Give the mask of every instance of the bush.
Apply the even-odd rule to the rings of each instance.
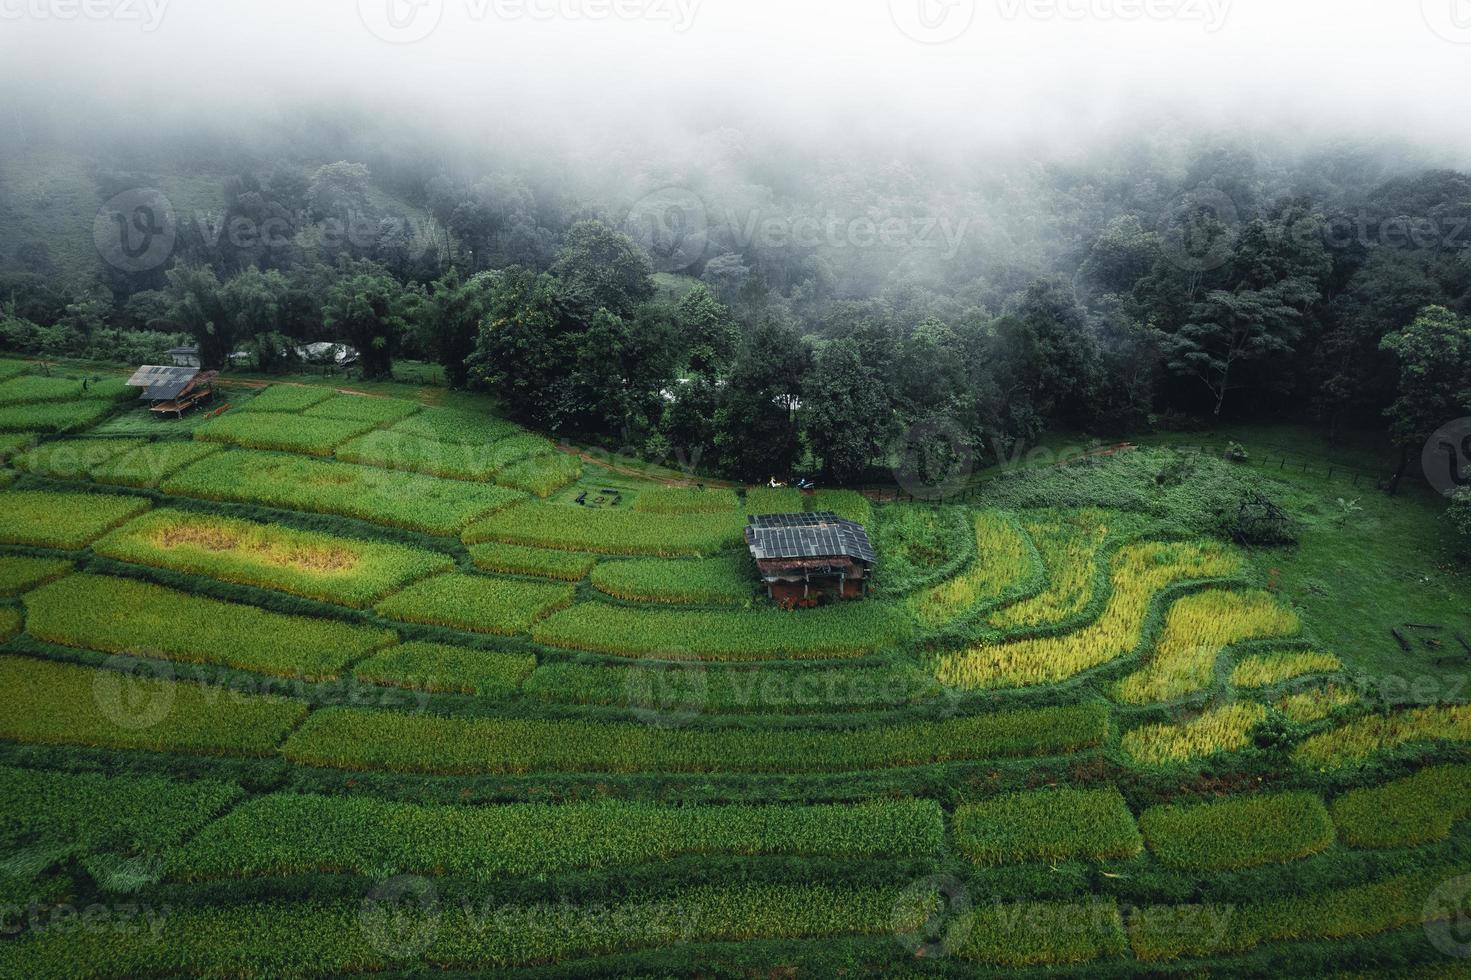
[[[536,658],[530,655],[466,648],[426,642],[408,642],[379,652],[355,667],[355,677],[365,682],[425,691],[470,694],[488,698],[500,698],[515,693],[536,667]]]
[[[478,879],[537,876],[665,861],[684,854],[784,855],[821,856],[843,859],[934,857],[943,839],[943,817],[936,802],[916,800],[817,806],[677,806],[610,800],[560,805],[428,806],[363,798],[276,794],[252,800],[198,834],[170,863],[169,876],[185,880],[312,873],[350,873],[378,877],[408,874],[467,876]]]
[[[392,632],[321,619],[286,615],[192,595],[141,581],[79,573],[40,588],[25,597],[28,633],[44,641],[112,653],[221,665],[276,675],[317,680],[335,678],[344,665],[398,639]]]
[[[472,560],[477,566],[488,571],[535,576],[575,582],[585,578],[595,565],[598,558],[592,555],[494,543],[471,546],[468,550]]]
[[[1335,729],[1311,736],[1298,747],[1294,757],[1301,764],[1328,767],[1342,767],[1359,762],[1376,754],[1405,744],[1438,741],[1471,741],[1471,705],[1451,705],[1419,708],[1359,718]]]
[[[815,609],[790,611],[767,608],[737,611],[642,609],[588,601],[538,624],[533,633],[537,642],[560,647],[629,656],[648,656],[672,659],[745,660],[846,657],[863,655],[894,644],[907,634],[909,623],[898,609],[879,603],[843,603]]]
[[[1453,494],[1445,516],[1460,547],[1460,552],[1463,557],[1471,556],[1471,488],[1462,487]]]
[[[1146,765],[1170,765],[1246,748],[1250,743],[1250,731],[1267,718],[1265,708],[1260,705],[1248,703],[1237,703],[1207,711],[1192,720],[1173,724],[1155,724],[1138,727],[1123,735],[1120,748],[1134,761]]]
[[[190,465],[163,483],[165,493],[208,499],[250,503],[308,512],[327,513],[442,535],[457,534],[474,519],[524,498],[519,494],[499,487],[475,486],[421,475],[389,472],[375,468],[276,454],[234,450],[220,453]]]
[[[877,561],[872,577],[875,589],[881,595],[907,595],[957,574],[974,556],[974,532],[967,512],[959,508],[940,508],[896,504],[880,508],[870,534],[877,556]]]
[[[377,425],[400,421],[418,411],[420,407],[417,403],[400,399],[338,393],[307,408],[303,413],[303,417],[310,418],[316,417],[371,422]]]
[[[660,515],[527,502],[507,509],[469,527],[463,535],[466,545],[491,541],[537,547],[610,554],[678,556],[713,553],[741,543],[745,521],[738,515]]]
[[[1033,550],[1021,530],[1007,517],[994,512],[983,512],[974,517],[976,557],[968,567],[954,577],[914,597],[912,604],[918,619],[925,626],[936,627],[965,616],[970,612],[996,604],[1036,581],[1042,573]]]
[[[333,707],[314,712],[283,747],[287,757],[299,763],[350,769],[449,774],[552,772],[701,772],[705,773],[836,772],[999,757],[1061,754],[1100,744],[1107,734],[1108,712],[1096,703],[843,731],[771,729],[672,730],[633,723],[605,723],[566,719],[454,718]]]
[[[147,444],[92,467],[89,472],[92,478],[98,482],[132,487],[155,488],[163,481],[188,465],[222,451],[222,445],[187,441],[162,441]]]
[[[252,412],[232,412],[209,420],[195,430],[195,438],[199,440],[230,443],[252,449],[296,452],[319,456],[329,456],[336,447],[374,427],[374,422],[329,418],[312,418],[301,415],[256,411]]]
[[[1121,680],[1116,688],[1118,698],[1126,703],[1141,704],[1173,700],[1208,689],[1214,678],[1217,660],[1223,650],[1234,644],[1257,639],[1284,637],[1297,633],[1302,627],[1297,615],[1264,591],[1240,592],[1220,590],[1206,590],[1182,597],[1170,607],[1155,648],[1143,667]]]
[[[582,460],[569,454],[554,452],[549,454],[535,456],[510,465],[498,471],[495,478],[498,485],[528,492],[544,499],[580,478],[583,471]]]
[[[574,593],[572,585],[521,581],[475,574],[448,573],[416,583],[378,604],[375,610],[390,618],[486,633],[511,634],[525,632],[534,623],[556,610],[571,605]]]
[[[219,755],[269,756],[275,753],[282,740],[307,714],[306,704],[278,697],[226,692],[222,689],[146,676],[128,676],[115,672],[14,656],[0,657],[0,685],[14,701],[0,716],[0,738],[23,743],[74,745]]]
[[[71,563],[66,560],[3,555],[0,559],[0,596],[9,597],[17,596],[47,582],[57,579],[71,570]]]
[[[163,509],[148,513],[93,544],[93,551],[112,558],[281,591],[363,609],[407,584],[455,566],[449,555],[398,545],[366,541],[186,511]]]
[[[741,502],[733,490],[674,487],[654,487],[640,490],[634,501],[633,509],[640,512],[689,514],[708,513],[718,513],[741,510]]]
[[[1027,638],[999,644],[983,643],[958,653],[940,655],[936,672],[944,684],[967,689],[1021,686],[1060,681],[1123,656],[1139,646],[1153,599],[1165,588],[1178,582],[1220,577],[1238,572],[1243,567],[1239,556],[1216,542],[1146,542],[1124,546],[1114,557],[1111,583],[1113,591],[1099,618],[1086,627],[1064,635]]]
[[[331,388],[280,384],[267,387],[242,404],[238,410],[242,412],[297,413],[325,401],[335,395]]]
[[[967,858],[978,864],[999,864],[1034,861],[1055,862],[1078,859],[1097,861],[1129,858],[1140,854],[1143,844],[1131,813],[1117,790],[1047,789],[1006,794],[980,802],[965,804],[956,809],[954,820],[955,847]]]
[[[1251,655],[1243,658],[1232,671],[1230,682],[1236,688],[1260,688],[1272,686],[1290,679],[1314,673],[1333,673],[1339,671],[1342,665],[1338,658],[1330,654],[1306,651],[1288,651],[1282,652]]]
[[[1152,807],[1141,815],[1139,825],[1152,852],[1167,866],[1192,871],[1223,871],[1294,860],[1330,847],[1334,840],[1334,825],[1318,796],[1303,791],[1252,796],[1198,804]]]
[[[93,469],[124,453],[135,450],[147,443],[141,439],[102,439],[74,438],[48,442],[20,454],[11,460],[11,465],[20,470],[42,476],[65,480],[78,480],[87,477]]]
[[[149,508],[149,501],[135,497],[80,492],[6,491],[0,494],[0,542],[70,550],[81,549],[111,529]]]
[[[705,559],[627,559],[602,563],[592,572],[591,581],[594,587],[605,593],[627,601],[700,605],[745,605],[751,602],[756,593],[758,583],[749,560],[743,556]]]
[[[1471,815],[1471,765],[1448,765],[1424,769],[1410,776],[1380,786],[1350,791],[1333,800],[1331,810],[1341,838],[1348,846],[1368,848],[1408,847],[1446,839],[1450,834],[1453,824]]]

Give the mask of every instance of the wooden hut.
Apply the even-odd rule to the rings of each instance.
[[[864,527],[830,512],[806,512],[749,516],[745,539],[770,597],[780,604],[788,606],[812,604],[824,598],[860,598],[867,593],[876,556]]]

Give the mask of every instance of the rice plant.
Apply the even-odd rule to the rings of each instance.
[[[996,512],[981,512],[974,517],[976,559],[958,575],[914,597],[912,603],[916,617],[924,626],[937,627],[964,616],[973,610],[1002,601],[1011,591],[1023,586],[1038,574],[1035,556],[1023,532],[1008,517]]]
[[[587,577],[598,560],[594,555],[495,543],[472,545],[468,551],[476,566],[487,571],[542,577],[575,582]]]
[[[592,585],[602,592],[627,601],[700,605],[749,605],[757,593],[758,582],[749,559],[742,555],[702,559],[629,559],[605,562],[595,568],[591,577]]]
[[[524,632],[540,619],[572,603],[574,586],[450,572],[418,582],[377,604],[376,611],[389,618],[485,633],[512,634]]]
[[[68,560],[5,555],[0,555],[0,596],[13,597],[67,574],[73,565]]]
[[[1285,651],[1272,653],[1254,654],[1241,658],[1231,673],[1230,682],[1234,687],[1247,689],[1269,687],[1287,680],[1311,674],[1338,672],[1342,667],[1340,660],[1332,654],[1310,651]]]
[[[504,697],[515,693],[536,667],[536,659],[532,655],[454,646],[436,643],[414,641],[384,649],[354,667],[354,676],[365,682],[425,691],[466,694],[489,698]]]
[[[1333,800],[1331,810],[1340,838],[1349,846],[1363,848],[1409,847],[1447,839],[1454,824],[1471,816],[1471,765],[1446,765],[1426,768],[1409,776],[1378,786],[1351,790]]]
[[[1332,768],[1353,765],[1384,751],[1408,744],[1447,741],[1460,742],[1471,741],[1471,705],[1445,705],[1400,710],[1384,715],[1371,715],[1358,718],[1336,728],[1310,736],[1299,745],[1295,752],[1296,761],[1304,765]]]
[[[21,471],[56,479],[75,480],[87,478],[93,469],[127,452],[135,450],[147,443],[141,439],[96,439],[77,438],[51,441],[15,456],[10,464]]]
[[[1053,625],[1065,622],[1082,613],[1092,598],[1100,559],[1100,551],[1111,530],[1104,512],[1087,510],[1054,521],[1025,523],[1023,528],[1032,538],[1047,573],[1047,587],[1037,594],[1002,608],[991,614],[987,622],[999,629],[1022,629]]]
[[[1149,808],[1140,815],[1139,825],[1150,849],[1161,862],[1173,868],[1195,871],[1224,871],[1294,860],[1330,847],[1335,839],[1334,825],[1318,795],[1304,791],[1250,796],[1195,804],[1183,804]]]
[[[113,528],[150,507],[149,501],[143,498],[96,493],[36,491],[0,491],[0,543],[40,546],[68,550],[83,548]]]
[[[546,505],[528,502],[509,508],[469,527],[462,536],[468,545],[492,541],[525,546],[607,554],[680,556],[710,554],[741,543],[745,520],[737,513],[722,515],[646,514],[627,510],[595,509],[558,504]]]
[[[639,512],[689,514],[730,512],[741,510],[741,502],[733,490],[678,487],[652,487],[639,490],[633,504],[633,509]]]
[[[336,447],[373,428],[376,423],[371,421],[331,418],[312,418],[307,416],[274,412],[255,411],[251,412],[231,412],[212,419],[195,429],[194,436],[199,440],[229,443],[251,449],[295,452],[318,456],[330,456]]]
[[[955,846],[969,861],[985,865],[1035,861],[1055,862],[1080,859],[1094,861],[1131,858],[1142,852],[1143,843],[1130,811],[1117,789],[1092,790],[1060,788],[1009,793],[979,802],[960,805],[954,815]]]
[[[1133,762],[1144,765],[1168,766],[1246,748],[1250,743],[1250,731],[1266,718],[1266,709],[1259,704],[1236,703],[1207,711],[1193,719],[1179,723],[1145,725],[1128,731],[1121,739],[1121,749]]]

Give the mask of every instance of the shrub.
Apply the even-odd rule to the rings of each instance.
[[[767,608],[737,611],[642,609],[592,602],[579,604],[537,625],[533,638],[547,645],[628,656],[649,656],[673,659],[747,660],[859,656],[894,644],[906,634],[909,623],[898,609],[879,603],[844,603],[815,609],[790,611]]]
[[[136,487],[154,488],[184,467],[223,450],[221,445],[188,441],[163,441],[146,444],[91,468],[90,475],[98,482]]]
[[[694,513],[718,513],[741,510],[741,502],[733,490],[678,487],[653,487],[640,490],[634,501],[633,509],[640,512],[689,514]]]
[[[101,851],[123,853],[160,852],[180,844],[243,795],[235,785],[212,781],[181,782],[157,777],[117,777],[86,773],[64,773],[0,767],[0,847],[9,855],[23,848],[41,848],[59,857]]]
[[[80,492],[6,491],[0,494],[0,542],[72,550],[83,548],[106,532],[148,508],[150,502],[142,498]]]
[[[400,399],[338,393],[307,408],[302,414],[308,418],[318,417],[369,422],[379,425],[399,421],[415,413],[420,407],[417,403]]]
[[[603,563],[593,571],[591,581],[594,587],[605,593],[628,601],[701,605],[748,605],[756,594],[757,583],[750,561],[741,556],[704,559],[628,559]]]
[[[1250,655],[1243,658],[1232,671],[1230,681],[1233,686],[1240,688],[1259,688],[1272,686],[1290,679],[1314,673],[1331,673],[1339,671],[1342,665],[1338,658],[1330,654],[1306,651],[1287,651],[1283,652]]]
[[[143,439],[98,439],[76,438],[48,442],[20,454],[11,460],[11,465],[20,470],[56,479],[77,480],[87,477],[92,469],[103,464],[117,456],[146,444]]]
[[[603,554],[629,554],[677,556],[713,553],[741,542],[745,523],[739,515],[661,515],[528,502],[509,508],[471,526],[464,534],[466,544],[476,544],[488,541]]]
[[[818,490],[808,499],[809,505],[806,510],[833,512],[838,516],[866,526],[872,522],[873,516],[871,503],[860,492],[849,490]]]
[[[1304,791],[1251,796],[1205,803],[1154,807],[1143,812],[1138,823],[1151,850],[1166,866],[1194,871],[1223,871],[1294,860],[1330,847],[1334,840],[1334,826],[1320,798]]]
[[[524,687],[528,695],[553,702],[604,705],[650,710],[661,716],[722,712],[762,714],[890,709],[939,697],[942,693],[933,676],[909,665],[873,667],[834,666],[814,662],[793,670],[790,666],[722,669],[664,664],[600,665],[549,663],[538,667]]]
[[[1087,510],[1057,521],[1028,523],[1024,528],[1035,544],[1048,577],[1046,588],[1040,593],[998,610],[989,617],[990,624],[1001,629],[1032,628],[1063,623],[1083,612],[1092,598],[1098,571],[1101,549],[1109,533],[1106,515],[1101,511]]]
[[[592,555],[504,544],[488,543],[472,546],[467,550],[477,566],[488,571],[536,576],[576,582],[586,577],[598,560]]]
[[[250,503],[310,512],[327,513],[442,535],[456,534],[478,517],[522,499],[521,495],[499,487],[476,486],[414,474],[393,473],[370,467],[248,451],[225,451],[190,465],[162,484],[166,493],[209,499]]]
[[[269,386],[242,404],[238,410],[244,412],[289,413],[297,413],[332,398],[334,394],[331,388],[296,385],[278,385]]]
[[[1116,689],[1120,701],[1137,704],[1174,700],[1207,689],[1214,679],[1216,663],[1224,648],[1243,641],[1289,636],[1302,628],[1297,615],[1264,591],[1240,592],[1220,590],[1206,590],[1182,597],[1170,607],[1154,651],[1144,666],[1119,682]]]
[[[250,801],[198,835],[171,860],[170,876],[187,879],[318,873],[354,873],[363,875],[446,874],[480,879],[535,876],[665,861],[683,854],[792,855],[855,859],[934,857],[943,838],[943,817],[936,802],[916,800],[818,806],[674,806],[612,800],[560,805],[425,806],[366,798],[274,794]]]
[[[36,375],[21,375],[0,383],[0,406],[10,406],[52,401],[72,400],[81,397],[83,389],[81,381],[67,378]]]
[[[336,447],[374,427],[370,421],[325,418],[312,418],[302,415],[255,411],[251,412],[232,412],[209,420],[195,430],[195,439],[229,443],[253,449],[295,452],[318,456],[329,456]]]
[[[1332,816],[1344,843],[1354,847],[1373,848],[1408,847],[1446,839],[1450,834],[1453,824],[1471,815],[1471,765],[1448,765],[1426,768],[1412,775],[1380,786],[1352,790],[1336,798],[1331,805]]]
[[[567,719],[455,718],[344,708],[316,710],[283,748],[289,759],[306,764],[351,769],[450,774],[548,772],[835,772],[998,757],[1060,754],[1098,745],[1107,734],[1108,712],[1098,704],[1086,704],[843,731],[776,729],[673,730],[632,723],[606,723]]]
[[[0,432],[37,432],[54,433],[67,432],[88,427],[113,413],[114,405],[110,401],[93,399],[78,399],[60,402],[0,407]]]
[[[804,511],[804,499],[800,491],[790,488],[753,487],[745,491],[745,512],[750,515],[764,515],[782,513],[798,513]]]
[[[190,753],[264,756],[273,754],[284,737],[307,715],[305,703],[271,696],[227,692],[223,689],[147,676],[128,676],[117,672],[11,656],[0,657],[0,686],[14,702],[0,716],[0,738],[25,743],[75,745]]]
[[[1357,703],[1359,699],[1352,691],[1334,684],[1327,684],[1322,686],[1285,695],[1276,702],[1275,708],[1288,719],[1299,724],[1309,724],[1324,719],[1340,708]]]
[[[1113,592],[1098,619],[1082,629],[1060,636],[1044,636],[999,643],[982,643],[961,652],[939,656],[936,672],[944,684],[967,689],[1032,685],[1060,681],[1123,656],[1139,645],[1152,601],[1159,591],[1176,582],[1221,577],[1241,570],[1241,558],[1219,543],[1147,542],[1125,546],[1115,555],[1111,580]]]
[[[529,458],[510,465],[498,471],[495,478],[498,485],[528,492],[543,499],[580,478],[583,470],[581,459],[569,454],[555,452]]]
[[[957,807],[954,818],[955,847],[968,859],[978,864],[998,864],[1033,861],[1054,862],[1077,859],[1097,861],[1128,858],[1141,853],[1143,844],[1131,813],[1118,790],[1047,789],[1012,793]]]
[[[106,652],[226,666],[312,680],[336,677],[342,666],[398,639],[392,632],[321,619],[287,615],[196,596],[140,581],[79,573],[40,588],[25,597],[28,633],[44,641]]]
[[[438,442],[465,445],[488,445],[522,432],[516,425],[506,420],[477,412],[432,407],[428,407],[392,426],[390,431]]]
[[[967,512],[959,508],[939,508],[896,504],[880,508],[870,534],[877,556],[873,577],[874,587],[882,595],[906,595],[956,574],[974,555],[974,533]]]
[[[450,627],[484,633],[511,634],[525,632],[534,623],[556,610],[571,605],[575,588],[570,585],[522,581],[474,574],[448,573],[418,582],[375,606],[380,614],[394,619]]]
[[[517,691],[536,666],[536,658],[530,655],[466,648],[426,642],[410,642],[389,648],[374,655],[354,668],[356,677],[362,681],[424,691],[469,694],[490,698],[504,697]]]
[[[1121,740],[1121,748],[1133,761],[1148,765],[1166,765],[1186,762],[1216,754],[1240,750],[1248,746],[1251,729],[1266,719],[1265,708],[1258,704],[1237,703],[1207,711],[1192,720],[1174,724],[1155,724],[1138,727],[1126,733]]]
[[[1296,749],[1295,758],[1302,764],[1329,767],[1340,767],[1364,760],[1377,753],[1405,744],[1438,741],[1471,741],[1471,705],[1450,705],[1419,708],[1363,717],[1331,730],[1309,737]]]
[[[989,904],[957,917],[950,925],[950,934],[958,938],[946,943],[947,949],[959,958],[1007,967],[1021,967],[1085,962],[1105,957],[1117,957],[1126,954],[1128,945],[1118,907],[1111,901],[1100,900],[1086,903],[1043,903]]]
[[[162,567],[243,584],[268,588],[363,609],[411,582],[455,566],[451,556],[405,546],[347,538],[242,520],[162,508],[144,515],[93,544],[95,552],[122,561]]]
[[[38,586],[61,577],[71,570],[71,563],[67,560],[4,555],[0,559],[0,596],[9,597],[17,596]]]
[[[922,624],[932,627],[939,626],[961,617],[974,610],[995,604],[1037,577],[1039,572],[1034,554],[1020,529],[1006,517],[994,512],[983,512],[974,517],[976,557],[966,569],[954,577],[916,596],[912,603],[917,617]]]

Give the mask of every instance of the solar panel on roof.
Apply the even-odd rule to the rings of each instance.
[[[871,563],[877,558],[866,533],[861,524],[841,518],[829,511],[762,515],[750,517],[746,537],[756,559],[816,558],[842,555]]]

